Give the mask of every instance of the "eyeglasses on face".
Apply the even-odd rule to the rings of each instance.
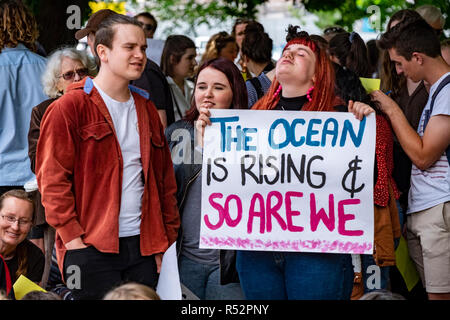
[[[346,32],[343,28],[339,27],[329,27],[325,29],[324,32],[325,35],[332,33],[341,33]]]
[[[144,30],[149,31],[150,31],[154,30],[155,26],[152,24],[144,24],[143,26]]]
[[[1,215],[1,216],[9,225],[13,225],[17,221],[19,225],[19,227],[24,227],[30,224],[31,222],[30,220],[22,219],[15,218],[14,216],[6,215]]]
[[[78,69],[74,71],[69,71],[63,74],[58,77],[59,78],[63,77],[65,81],[66,80],[70,80],[74,79],[76,73],[80,78],[84,78],[88,73],[88,69],[86,68],[81,68],[83,69]]]

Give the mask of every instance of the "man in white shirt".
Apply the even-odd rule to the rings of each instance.
[[[446,152],[450,142],[450,83],[450,68],[441,57],[439,40],[431,27],[423,20],[406,24],[398,24],[382,36],[378,45],[389,52],[391,61],[396,64],[397,73],[402,73],[414,81],[424,80],[431,85],[429,98],[422,114],[417,132],[411,127],[398,105],[380,90],[372,94],[373,99],[379,102],[382,110],[387,116],[402,147],[413,162],[407,216],[408,245],[411,256],[415,263],[430,299],[450,299],[450,182],[449,163]]]

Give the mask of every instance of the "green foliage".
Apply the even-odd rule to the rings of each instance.
[[[233,0],[211,1],[187,0],[154,0],[145,2],[146,9],[155,14],[160,20],[173,22],[171,27],[164,31],[169,34],[173,29],[181,27],[182,24],[188,24],[189,28],[185,31],[196,35],[195,28],[198,26],[204,24],[211,26],[225,21],[232,17],[251,18],[255,18],[257,13],[257,6],[269,0]]]
[[[445,29],[450,29],[450,0],[415,0],[414,5],[404,0],[323,0],[319,1],[315,0],[302,0],[307,11],[318,15],[320,19],[316,25],[322,29],[328,25],[340,25],[344,27],[348,30],[352,30],[354,22],[360,19],[371,16],[372,12],[366,10],[371,6],[375,5],[379,7],[380,11],[380,26],[385,25],[391,15],[395,12],[401,9],[414,9],[425,4],[431,4],[439,8],[447,16]]]

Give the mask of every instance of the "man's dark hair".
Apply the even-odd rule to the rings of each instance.
[[[100,23],[98,29],[95,34],[95,39],[94,48],[97,59],[98,59],[97,46],[100,44],[104,45],[112,50],[112,45],[115,34],[115,30],[113,27],[118,24],[125,24],[134,25],[142,29],[142,24],[134,18],[119,14],[115,14],[117,15],[112,15],[107,18]]]
[[[272,50],[273,42],[266,32],[265,34],[263,27],[261,30],[262,25],[256,22],[250,22],[246,27],[244,40],[243,40],[241,49],[243,54],[249,58],[257,63],[267,63],[271,61]]]
[[[382,35],[378,43],[380,48],[386,50],[394,48],[396,50],[397,54],[403,56],[408,61],[410,61],[414,52],[422,53],[430,57],[435,58],[440,55],[440,42],[433,28],[424,20],[418,20],[408,23],[399,23]]]

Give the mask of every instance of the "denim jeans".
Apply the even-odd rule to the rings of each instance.
[[[352,292],[354,273],[350,254],[279,252],[237,251],[236,265],[246,299],[254,300],[349,300]]]
[[[219,264],[210,265],[197,262],[190,259],[180,254],[179,261],[179,266],[180,282],[184,285],[201,300],[243,300],[244,296],[241,287],[239,283],[230,283],[226,285],[220,285],[220,273]]]

